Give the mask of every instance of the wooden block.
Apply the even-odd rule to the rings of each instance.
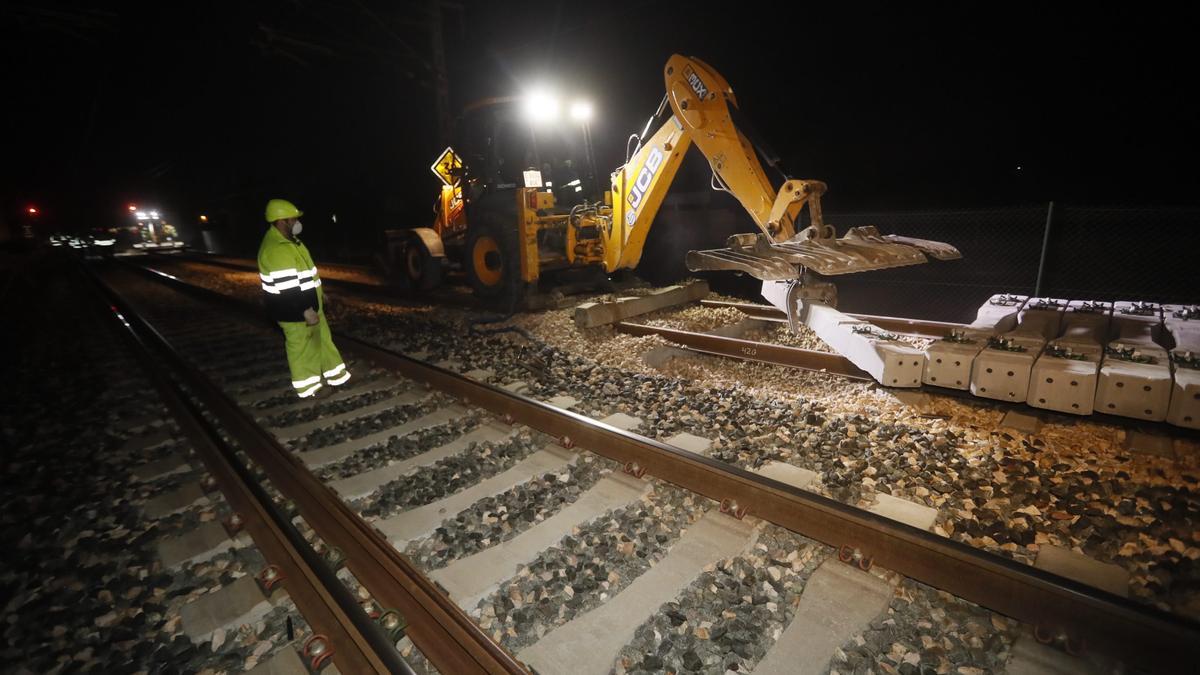
[[[574,318],[578,327],[585,328],[607,325],[635,316],[677,305],[696,301],[709,295],[708,283],[704,281],[695,281],[682,286],[673,286],[661,289],[647,296],[628,298],[621,298],[613,302],[603,303],[586,303],[576,308]]]

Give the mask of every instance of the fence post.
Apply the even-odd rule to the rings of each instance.
[[[1034,292],[1034,297],[1040,297],[1046,260],[1047,256],[1048,244],[1054,213],[1054,203],[1052,200],[1049,204],[1045,223],[1043,240],[1040,257]]]

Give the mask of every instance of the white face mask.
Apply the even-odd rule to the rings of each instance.
[[[291,232],[294,236],[299,235],[302,231],[302,223],[299,221],[297,221],[292,225]]]

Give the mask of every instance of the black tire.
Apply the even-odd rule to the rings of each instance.
[[[469,226],[463,258],[469,281],[476,296],[485,300],[498,301],[496,309],[512,311],[519,301],[524,284],[521,280],[516,221],[504,222],[495,214],[486,214]]]
[[[411,288],[415,290],[427,291],[437,288],[442,282],[442,259],[432,256],[422,241],[415,237],[405,245],[402,263],[403,272]]]

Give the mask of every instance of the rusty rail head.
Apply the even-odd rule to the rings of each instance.
[[[869,322],[882,329],[891,332],[933,338],[941,338],[950,335],[953,330],[965,328],[964,324],[865,314],[846,314],[856,319]],[[787,322],[786,314],[772,306],[758,304],[711,300],[701,300],[701,306],[717,308],[732,308],[754,318],[778,322]]]
[[[840,354],[818,351],[741,339],[627,322],[617,322],[613,327],[620,332],[635,336],[658,335],[670,341],[704,353],[828,373],[854,379],[873,381],[871,377]]]
[[[1200,623],[1028,566],[734,467],[587,418],[341,334],[335,334],[343,349],[470,402],[488,411],[555,437],[569,436],[577,446],[622,463],[634,462],[647,473],[717,501],[735,500],[747,513],[835,547],[850,546],[873,558],[875,563],[1025,623],[1084,639],[1092,648],[1118,656],[1154,672],[1179,672],[1194,661],[1194,645],[1200,644]],[[246,307],[242,302],[175,280],[174,284],[231,306]]]

